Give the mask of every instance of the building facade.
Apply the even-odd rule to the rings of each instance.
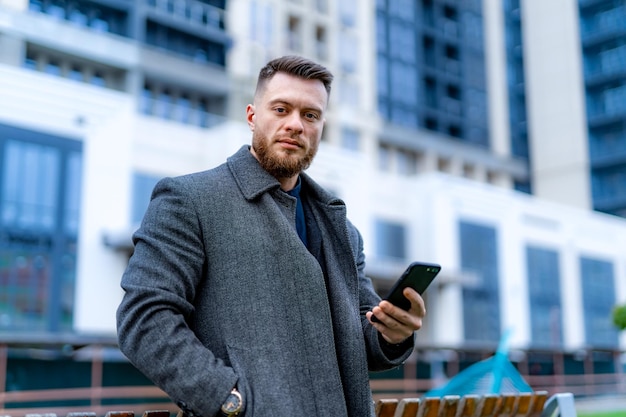
[[[259,68],[270,58],[289,53],[306,55],[328,66],[336,75],[323,142],[309,174],[346,201],[349,216],[364,235],[368,272],[383,295],[411,260],[439,262],[444,268],[426,295],[430,313],[419,338],[418,356],[402,372],[426,378],[450,374],[448,352],[493,351],[505,330],[513,329],[511,344],[529,373],[623,373],[626,340],[611,324],[611,306],[626,302],[625,220],[620,217],[622,152],[625,143],[623,102],[625,5],[619,1],[530,0],[414,1],[247,0],[215,1],[185,0],[116,1],[0,0],[0,287],[0,336],[34,333],[46,336],[67,334],[115,336],[115,310],[121,298],[120,279],[132,249],[130,235],[140,221],[157,179],[214,167],[251,138],[245,120],[245,105],[250,102]]]

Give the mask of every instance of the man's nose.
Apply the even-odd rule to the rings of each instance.
[[[288,117],[287,119],[286,126],[285,126],[287,130],[292,132],[301,133],[303,130],[303,122],[301,116],[298,112],[292,112]]]

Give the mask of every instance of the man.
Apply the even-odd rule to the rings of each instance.
[[[362,417],[374,414],[367,372],[398,367],[412,352],[415,331],[419,329],[425,313],[423,300],[414,290],[404,290],[412,306],[408,312],[379,299],[364,271],[364,253],[360,234],[346,218],[346,206],[303,173],[314,158],[320,142],[333,75],[325,68],[301,57],[288,56],[270,61],[260,72],[253,104],[247,106],[247,121],[252,132],[252,147],[244,146],[219,167],[204,172],[163,180],[156,186],[142,225],[134,236],[135,249],[121,283],[125,293],[117,314],[120,347],[130,361],[168,394],[188,416],[341,416]],[[380,322],[370,321],[374,313]]]

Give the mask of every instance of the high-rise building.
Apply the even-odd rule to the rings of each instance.
[[[128,109],[129,113],[168,120],[205,129],[221,122],[226,114],[229,85],[225,69],[227,48],[233,43],[225,28],[224,0],[175,2],[169,1],[122,2],[118,1],[9,0],[0,3],[2,26],[0,30],[0,106],[2,113],[0,120],[0,193],[2,204],[0,235],[3,292],[0,304],[1,328],[37,331],[70,331],[77,322],[74,314],[76,277],[80,262],[80,236],[89,235],[83,222],[91,216],[85,212],[91,189],[98,185],[89,181],[108,171],[125,171],[123,158],[100,162],[117,151],[113,148],[119,139],[107,138],[112,148],[91,153],[97,141],[89,140],[96,126],[102,126],[116,110]],[[145,197],[142,182],[151,187],[151,168],[140,161],[130,167],[137,194]],[[130,183],[131,177],[119,184]]]
[[[241,0],[220,1],[198,0],[0,0],[0,287],[0,335],[43,333],[46,340],[67,333],[115,336],[114,314],[122,293],[118,284],[132,249],[130,236],[144,213],[152,188],[160,178],[214,167],[251,138],[245,120],[245,107],[252,99],[257,72],[268,59],[285,54],[301,54],[321,62],[336,74],[323,141],[310,175],[347,202],[349,216],[364,235],[367,271],[383,294],[411,260],[439,262],[444,270],[425,295],[429,313],[420,334],[417,353],[394,376],[427,379],[449,376],[493,350],[504,331],[513,329],[511,343],[518,367],[538,389],[545,386],[539,375],[606,373],[618,378],[623,371],[626,340],[610,323],[612,305],[626,302],[626,271],[623,175],[626,122],[624,102],[626,5],[620,0]]]

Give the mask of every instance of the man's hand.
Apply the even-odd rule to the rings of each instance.
[[[386,341],[392,344],[397,344],[402,342],[413,335],[413,333],[421,328],[423,319],[426,313],[425,305],[423,299],[414,289],[408,287],[403,290],[403,294],[411,303],[411,308],[407,311],[395,306],[386,300],[381,301],[378,306],[374,307],[371,312],[366,313],[366,317],[379,332]],[[372,315],[375,314],[379,321],[377,322],[372,321]]]

